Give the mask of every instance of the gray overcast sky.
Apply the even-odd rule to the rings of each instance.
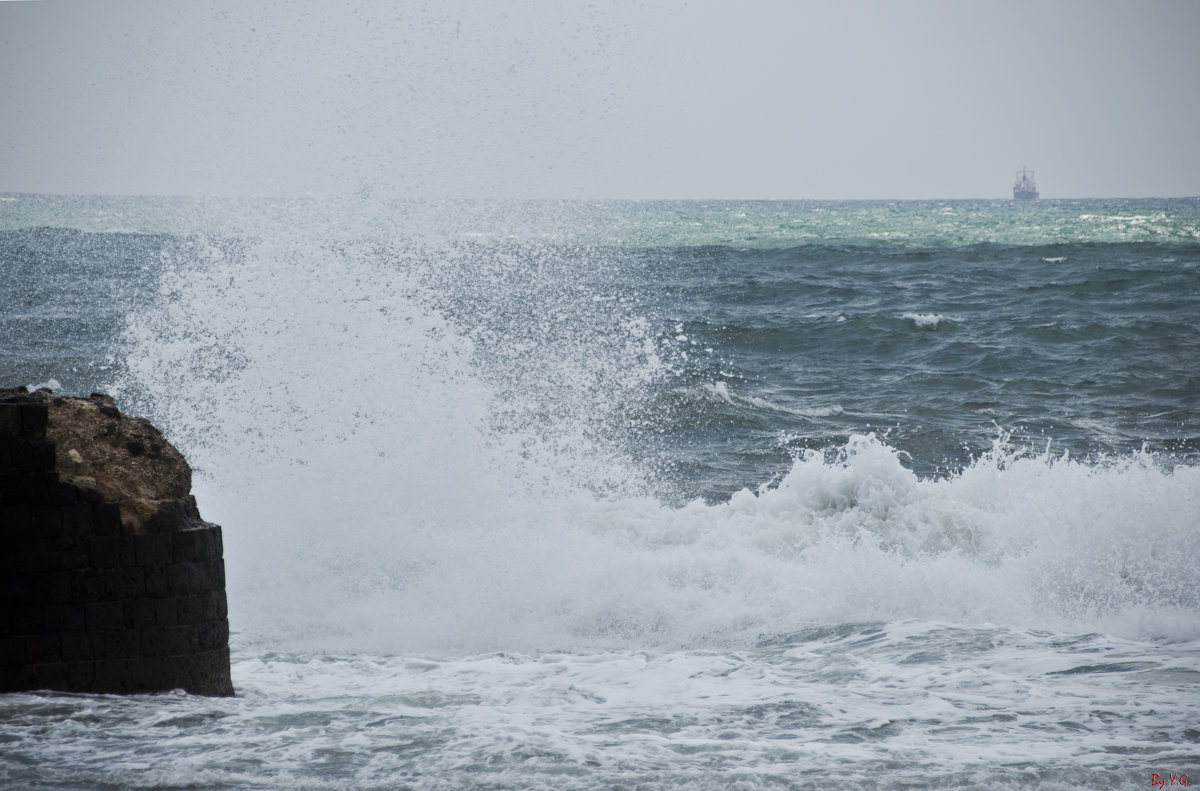
[[[150,0],[0,1],[0,192],[259,195],[348,193],[365,187],[400,196],[607,198],[959,198],[1007,196],[1015,169],[1034,167],[1044,198],[1200,195],[1200,2],[1193,0],[961,0],[812,2],[636,0],[551,0],[406,2]]]

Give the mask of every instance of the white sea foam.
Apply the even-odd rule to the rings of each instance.
[[[1150,646],[1106,638],[904,621],[890,624],[848,624],[787,635],[746,650],[527,655],[504,653],[435,661],[346,654],[314,656],[233,652],[238,697],[217,699],[177,694],[149,696],[5,695],[0,731],[12,760],[0,763],[0,781],[11,787],[38,786],[34,779],[69,777],[73,788],[126,785],[131,772],[146,789],[184,786],[330,789],[390,787],[453,789],[476,786],[582,791],[599,787],[666,789],[777,789],[780,777],[830,777],[857,788],[908,788],[987,775],[988,787],[1029,788],[1030,765],[1037,766],[1037,788],[1067,787],[1082,774],[1114,790],[1144,787],[1151,771],[1188,765],[1193,703],[1186,691],[1200,672],[1194,646]]]
[[[703,389],[715,396],[722,401],[730,405],[734,404],[734,399],[728,388],[727,383],[719,381],[712,383],[706,383],[702,385]]]
[[[724,402],[731,405],[743,404],[774,412],[791,414],[803,417],[816,418],[836,416],[843,413],[844,409],[839,405],[811,407],[786,406],[761,397],[752,395],[740,396],[731,392],[727,383],[722,381],[711,383],[706,383],[701,386],[704,391],[709,393]]]
[[[924,313],[906,312],[901,315],[902,319],[913,322],[918,328],[935,329],[944,321],[956,322],[960,319],[935,313]]]
[[[844,409],[839,405],[812,407],[783,406],[767,399],[755,396],[747,396],[746,401],[753,406],[803,417],[818,418],[836,416],[843,413]]]
[[[54,391],[61,391],[63,386],[61,382],[54,378],[51,378],[44,382],[26,385],[27,389],[31,392],[41,389],[48,389]]]
[[[670,371],[661,339],[637,316],[618,322],[621,338],[572,326],[558,306],[541,318],[555,343],[529,338],[532,356],[511,355],[512,377],[476,353],[489,338],[449,319],[429,284],[446,285],[426,268],[441,253],[379,255],[376,247],[349,245],[333,248],[292,238],[257,241],[236,258],[216,248],[198,249],[194,259],[168,262],[155,308],[130,320],[125,391],[146,394],[145,408],[198,467],[196,490],[205,517],[225,526],[232,627],[250,643],[435,655],[467,651],[712,646],[824,622],[927,620],[1055,628],[1183,639],[1197,638],[1200,469],[1164,470],[1145,455],[1098,465],[1016,455],[1001,445],[954,478],[923,481],[904,467],[898,453],[873,436],[854,437],[838,456],[803,455],[774,489],[736,493],[728,503],[671,508],[638,491],[637,473],[607,440],[606,419]],[[728,386],[713,384],[713,395],[734,402]]]

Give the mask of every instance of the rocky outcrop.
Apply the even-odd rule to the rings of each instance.
[[[88,398],[72,398],[21,388],[0,391],[0,692],[36,689],[127,693],[182,689],[204,695],[232,695],[221,528],[201,520],[191,489],[191,471],[183,458],[147,420],[122,415],[111,397],[95,394]]]

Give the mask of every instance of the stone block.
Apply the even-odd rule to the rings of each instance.
[[[92,514],[93,529],[97,535],[109,535],[123,532],[120,507],[117,503],[108,502],[94,503]]]
[[[17,504],[34,504],[53,503],[58,483],[58,474],[51,472],[14,472],[0,474],[0,505]]]
[[[167,627],[178,622],[178,614],[177,599],[173,597],[155,599],[155,607],[156,613],[155,617],[156,623],[163,627]]]
[[[199,642],[197,633],[198,627],[194,625],[178,625],[159,630],[154,636],[156,650],[153,655],[164,656],[179,656],[195,654],[198,649]]]
[[[208,592],[213,587],[210,581],[210,576],[211,572],[207,561],[202,562],[191,562],[179,565],[186,567],[189,580],[189,588],[188,593],[196,594]]]
[[[68,689],[77,690],[89,690],[94,688],[96,661],[75,661],[68,659]]]
[[[18,438],[23,436],[23,424],[20,405],[9,402],[0,404],[0,438]]]
[[[0,578],[9,577],[18,572],[22,569],[17,552],[13,551],[13,544],[18,543],[15,541],[6,541],[3,550],[0,550]]]
[[[180,532],[181,526],[186,525],[190,526],[184,530],[194,529],[191,525],[202,523],[192,497],[169,500],[162,500],[157,502],[157,506],[152,514],[142,524],[143,532],[159,533],[166,532],[175,533]]]
[[[74,498],[77,502],[95,504],[103,501],[103,497],[94,481],[84,478],[74,478],[63,482],[64,486],[69,486],[74,492]]]
[[[61,648],[61,637],[57,634],[41,634],[26,636],[26,661],[30,664],[41,664],[58,662],[62,661]]]
[[[90,539],[90,565],[95,568],[108,569],[126,569],[137,565],[137,561],[135,549],[137,536],[117,535],[95,536]]]
[[[165,568],[168,580],[170,593],[174,596],[190,593],[191,578],[187,564],[177,564],[173,563]]]
[[[46,543],[49,549],[50,556],[45,567],[48,570],[70,570],[89,567],[91,559],[90,547],[82,538],[60,532],[58,535],[48,539]]]
[[[94,673],[92,690],[98,692],[119,693],[128,692],[129,661],[124,659],[107,658],[93,663]]]
[[[48,408],[43,402],[33,404],[22,404],[20,408],[22,424],[22,435],[27,438],[44,437],[48,426]]]
[[[144,650],[143,629],[127,628],[111,631],[105,635],[108,646],[109,655],[133,659],[143,656]]]
[[[175,630],[185,628],[177,626],[166,627],[158,626],[151,630],[147,630],[144,635],[143,656],[149,657],[166,658],[173,654],[174,639],[170,635]]]
[[[44,437],[7,440],[11,471],[19,472],[53,472],[55,468],[56,447],[54,442]]]
[[[87,628],[93,631],[116,630],[123,628],[124,624],[124,612],[122,602],[118,601],[87,602],[84,606]]]
[[[29,538],[15,543],[17,555],[20,559],[20,566],[29,576],[57,569],[57,559],[52,547],[48,541]]]
[[[230,660],[228,646],[200,653],[190,658],[190,669],[191,681],[183,687],[192,694],[215,695],[230,695],[234,694],[228,670]]]
[[[63,535],[78,539],[90,535],[90,507],[74,502],[60,504],[57,508],[59,532]]]
[[[207,563],[186,562],[184,563],[176,563],[167,568],[171,592],[177,595],[183,595],[196,593],[208,590],[210,586],[207,583]]]
[[[218,589],[224,590],[223,570],[224,566],[223,561],[218,559],[202,561],[196,563],[198,578],[198,592],[207,592]]]
[[[126,679],[127,686],[121,691],[127,693],[134,693],[166,690],[179,687],[172,667],[167,659],[158,657],[139,657],[129,662]]]
[[[181,625],[189,625],[203,623],[205,619],[205,596],[197,594],[180,597],[176,600],[177,616],[177,622]]]
[[[69,667],[62,661],[31,666],[35,673],[36,680],[33,685],[34,689],[60,690],[66,688],[69,676]]]
[[[61,570],[45,573],[42,577],[39,590],[44,595],[44,601],[49,604],[67,604],[74,600],[73,570]]]
[[[29,503],[27,482],[25,474],[13,471],[0,473],[0,506],[8,506]]]
[[[42,574],[26,572],[7,575],[0,579],[0,601],[13,605],[27,606],[40,603],[42,593],[41,586]]]
[[[38,678],[34,669],[28,663],[17,666],[11,666],[0,669],[0,688],[6,691],[27,690],[38,689]]]
[[[106,598],[121,600],[128,598],[141,597],[144,593],[144,571],[137,567],[121,567],[107,570],[105,576],[105,594]]]
[[[34,534],[34,518],[32,508],[25,504],[8,504],[0,494],[0,539],[6,539],[12,537],[24,537]]]
[[[30,396],[18,395],[14,397],[8,395],[0,405],[0,437],[13,438],[36,438],[45,436],[48,420],[48,411],[45,403],[39,403]]]
[[[13,667],[22,665],[26,663],[27,652],[26,648],[27,638],[22,635],[2,635],[0,639],[0,666],[7,667]]]
[[[175,627],[161,627],[157,626],[151,629],[143,630],[141,654],[142,657],[163,657],[169,654],[170,641],[167,635],[170,629]]]
[[[91,661],[108,657],[105,649],[107,644],[102,632],[81,631],[79,632],[69,632],[61,635],[62,653],[64,661],[75,662]]]
[[[46,502],[35,504],[33,509],[36,535],[51,540],[61,531],[61,518],[57,504]]]
[[[170,581],[168,573],[169,566],[163,565],[141,566],[144,573],[144,585],[145,595],[149,597],[166,597],[170,595]]]
[[[173,536],[169,534],[143,534],[133,536],[137,565],[144,567],[154,567],[167,566],[173,562]]]
[[[204,602],[204,618],[206,621],[213,622],[226,619],[228,615],[227,606],[227,597],[223,588],[219,590],[212,590],[207,593],[202,595]]]
[[[9,613],[9,626],[10,634],[17,635],[27,635],[44,634],[46,630],[46,622],[45,607],[40,604],[27,604],[10,608]]]
[[[45,608],[46,627],[47,632],[59,634],[85,631],[87,627],[84,607],[76,604],[51,604]]]
[[[228,620],[222,619],[204,624],[201,634],[200,650],[210,650],[228,647],[229,635]]]
[[[104,571],[100,569],[87,568],[75,570],[72,579],[72,601],[83,603],[98,602],[104,598],[106,588]]]
[[[68,481],[64,481],[60,475],[54,497],[54,503],[61,505],[75,505],[80,502],[78,489]]]
[[[212,531],[204,529],[192,529],[176,532],[171,535],[173,546],[173,562],[178,563],[206,560],[212,557],[214,550],[214,544]]]
[[[224,579],[224,561],[220,558],[216,558],[202,564],[204,569],[203,578],[203,587],[204,591],[219,591],[223,592],[226,587],[226,579]]]
[[[125,621],[137,628],[147,629],[158,625],[158,617],[157,602],[154,598],[142,597],[127,599],[123,603]]]

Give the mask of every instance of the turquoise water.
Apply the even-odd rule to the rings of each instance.
[[[105,232],[241,235],[310,227],[326,238],[346,237],[505,240],[562,242],[588,245],[786,247],[817,243],[857,243],[912,247],[957,247],[974,244],[1041,245],[1060,243],[1163,242],[1195,243],[1200,237],[1200,198],[1160,199],[1054,200],[1020,203],[1002,200],[904,201],[535,201],[513,202],[463,201],[394,201],[363,199],[281,199],[171,198],[0,195],[0,229],[11,230],[42,226]]]

